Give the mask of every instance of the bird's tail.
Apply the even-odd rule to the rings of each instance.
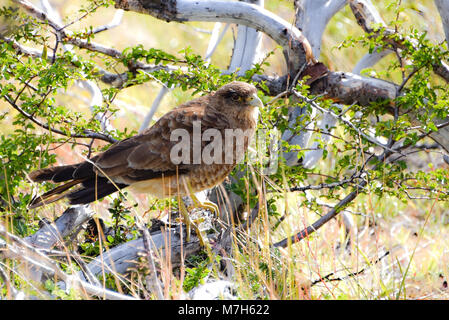
[[[69,189],[75,185],[79,184],[83,180],[73,180],[69,182],[59,186],[41,195],[37,196],[33,198],[28,206],[28,208],[32,209],[35,208],[55,202],[63,198],[70,192]]]
[[[35,208],[55,202],[63,198],[68,198],[70,204],[86,204],[102,198],[119,190],[127,186],[126,184],[117,184],[106,178],[98,176],[94,170],[92,162],[85,162],[74,165],[60,166],[33,171],[29,176],[33,181],[38,182],[50,181],[54,183],[67,182],[41,195],[34,197],[29,204],[29,208]],[[78,184],[78,188],[70,189]]]

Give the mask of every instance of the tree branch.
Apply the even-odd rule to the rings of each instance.
[[[258,54],[259,56],[258,49],[261,43],[262,33],[252,28],[242,25],[238,25],[237,36],[235,42],[230,64],[228,68],[228,72],[233,72],[240,68],[237,74],[240,75],[244,75],[245,71],[246,71],[252,68],[255,62],[259,59]],[[241,1],[254,4],[263,7],[264,3],[264,0],[241,0]]]
[[[333,16],[346,4],[347,0],[297,0],[294,2],[296,10],[296,25],[298,29],[302,30],[306,38],[310,41],[313,53],[315,57],[320,57],[322,38],[326,27]],[[284,153],[284,157],[288,166],[300,164],[307,168],[312,168],[322,158],[323,150],[317,146],[319,142],[315,141],[310,148],[313,149],[305,152],[303,158],[298,158],[298,152],[292,151]],[[310,131],[304,130],[293,136],[292,130],[285,130],[282,137],[283,140],[302,147],[302,150],[306,148],[312,136]],[[314,120],[308,127],[316,126],[318,125],[320,129],[325,132],[320,138],[324,144],[330,139],[328,128],[335,126],[336,119],[328,114],[322,114],[319,124]],[[289,127],[293,128],[297,127],[297,119],[303,118],[307,112],[307,108],[301,108],[295,107],[290,109],[289,118]]]
[[[160,260],[169,259],[173,268],[180,266],[186,256],[197,253],[202,249],[200,243],[195,233],[191,234],[191,242],[185,242],[186,236],[185,232],[182,237],[180,231],[173,228],[161,231],[151,232],[149,239],[150,251],[161,253]],[[103,254],[102,257],[97,257],[87,265],[92,274],[97,275],[102,274],[102,272],[109,273],[114,272],[120,274],[126,274],[131,269],[135,268],[141,253],[146,251],[143,237],[125,243],[110,249]]]
[[[94,212],[87,206],[73,206],[75,207],[70,207],[64,211],[64,213],[51,224],[45,223],[44,226],[35,233],[24,240],[36,247],[51,249],[55,244],[71,234],[75,230],[76,230],[93,216]]]
[[[151,15],[157,18],[169,21],[183,22],[190,21],[204,21],[234,23],[247,26],[262,31],[283,47],[288,67],[293,74],[303,66],[309,62],[315,62],[310,45],[307,40],[298,29],[269,11],[256,5],[242,2],[236,2],[229,5],[229,1],[219,1],[215,0],[207,1],[173,0],[163,2],[154,0],[145,1],[141,0],[115,0],[115,7],[122,9]]]
[[[321,49],[322,37],[327,25],[333,16],[346,5],[347,0],[295,0],[294,2],[296,10],[296,20],[295,24],[298,29],[302,31],[304,35],[308,40],[311,46],[313,54],[317,59],[320,57]]]
[[[284,239],[278,242],[273,245],[275,247],[287,247],[289,242],[296,243],[308,237],[308,236],[316,231],[329,221],[335,217],[341,212],[344,207],[350,203],[356,198],[359,193],[359,188],[364,187],[367,183],[365,179],[361,183],[356,186],[356,190],[353,191],[349,194],[342,200],[332,209],[328,213],[306,228],[298,233],[294,235],[289,238]]]
[[[28,119],[37,125],[49,131],[65,136],[73,138],[86,138],[97,139],[109,142],[110,143],[114,143],[118,141],[108,135],[106,135],[101,133],[95,132],[85,129],[83,134],[77,134],[72,132],[67,133],[57,129],[51,127],[47,124],[41,122],[31,115],[26,112],[22,109],[11,99],[6,95],[4,97],[7,102],[15,109],[26,118]]]
[[[417,46],[414,40],[399,34],[395,30],[387,28],[379,13],[370,0],[349,0],[350,7],[358,23],[366,33],[374,33],[375,36],[383,36],[384,40],[395,48],[403,50],[405,41],[412,43],[416,49]],[[433,71],[447,82],[449,82],[449,66],[441,60],[433,66]],[[378,27],[380,26],[384,28],[382,34]],[[397,35],[394,37],[391,35]]]
[[[64,281],[66,286],[73,286],[80,289],[88,294],[108,299],[117,300],[135,300],[134,297],[123,295],[116,292],[93,285],[82,280],[78,277],[74,275],[69,275],[62,271],[55,262],[37,249],[18,237],[8,232],[4,226],[0,224],[0,237],[6,239],[6,241],[0,241],[1,251],[2,256],[15,259],[21,260],[27,263],[29,269],[30,267],[37,269],[41,272],[46,274],[51,277],[56,277]]]

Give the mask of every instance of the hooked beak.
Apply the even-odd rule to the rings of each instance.
[[[254,107],[263,107],[263,104],[261,100],[257,95],[257,93],[254,93],[249,99],[249,105],[250,105]]]

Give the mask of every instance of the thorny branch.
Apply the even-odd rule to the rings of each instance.
[[[337,216],[348,205],[359,195],[361,190],[367,185],[369,181],[367,179],[363,179],[360,183],[356,184],[355,189],[351,192],[336,205],[325,215],[320,218],[311,225],[292,236],[284,239],[278,242],[273,245],[275,247],[287,247],[289,243],[296,243],[308,237],[308,236],[316,231],[329,221]],[[388,148],[384,148],[383,153],[376,157],[377,163],[369,170],[373,171],[377,169],[381,163],[382,163],[390,156],[395,153],[399,153],[405,146],[400,146],[392,149]],[[364,168],[370,161],[372,157],[369,157],[360,171],[356,176],[359,175],[361,176],[364,171],[367,172]],[[395,162],[398,158],[394,160]],[[390,163],[392,162],[390,159]]]
[[[83,134],[71,133],[67,133],[58,129],[51,127],[47,124],[43,123],[30,114],[25,111],[12,100],[12,99],[5,95],[5,100],[15,109],[21,114],[28,119],[37,125],[49,131],[65,136],[73,138],[88,138],[97,139],[109,142],[110,143],[114,143],[118,141],[108,135],[100,133],[85,129]]]
[[[376,264],[390,254],[390,251],[387,251],[369,265],[355,272],[352,272],[343,277],[339,277],[331,278],[335,273],[336,272],[332,272],[325,276],[319,279],[313,281],[310,285],[311,286],[317,285],[318,284],[324,281],[327,282],[337,281],[341,281],[354,277],[363,273],[370,267]]]
[[[377,37],[382,36],[384,41],[390,44],[395,49],[403,49],[405,42],[412,43],[416,51],[417,47],[417,43],[412,39],[403,36],[398,33],[397,30],[388,28],[380,17],[380,15],[372,4],[370,0],[350,0],[349,4],[359,25],[363,28],[366,33],[372,34],[372,37]],[[434,72],[437,74],[447,82],[449,82],[449,66],[444,61],[440,61],[434,65]]]
[[[329,110],[327,110],[321,107],[312,99],[310,99],[304,96],[295,90],[292,90],[292,92],[295,96],[308,103],[312,106],[320,111],[324,114],[328,113],[329,114],[338,119],[345,124],[350,127],[354,130],[360,135],[368,141],[381,147],[387,150],[393,151],[389,148],[389,147],[383,144],[367,135],[359,129],[353,124],[349,121],[345,119],[340,115],[338,115]]]

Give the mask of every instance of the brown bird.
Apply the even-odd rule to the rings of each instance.
[[[216,186],[224,180],[242,158],[248,146],[248,142],[254,134],[257,122],[258,108],[263,103],[257,96],[257,89],[253,85],[236,81],[223,86],[215,92],[192,100],[174,109],[163,116],[151,127],[140,134],[113,144],[108,150],[86,161],[71,165],[59,166],[33,171],[29,176],[35,182],[50,181],[54,183],[65,183],[48,192],[33,199],[28,207],[34,208],[54,202],[66,197],[70,204],[87,204],[126,187],[161,198],[179,195],[184,196]],[[235,143],[229,143],[229,135]]]

